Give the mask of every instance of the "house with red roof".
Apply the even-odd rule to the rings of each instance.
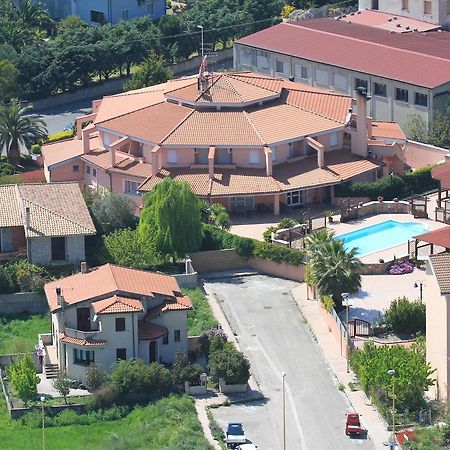
[[[52,333],[39,335],[39,346],[44,349],[44,372],[48,378],[55,377],[58,371],[66,371],[69,377],[84,382],[87,367],[93,364],[98,365],[107,373],[117,360],[141,359],[146,362],[172,363],[178,350],[188,352],[187,333],[187,311],[193,308],[188,296],[182,293],[175,278],[167,275],[139,270],[131,269],[109,264],[88,270],[86,263],[81,263],[81,272],[46,284],[45,292],[52,319]]]
[[[373,181],[382,174],[403,171],[403,149],[407,139],[396,123],[371,121],[366,114],[368,98],[364,91],[358,91],[357,99],[279,78],[252,73],[206,73],[200,77],[194,76],[172,80],[159,85],[107,97],[93,103],[93,113],[77,119],[77,135],[74,139],[45,145],[43,149],[44,171],[48,182],[69,178],[83,182],[92,188],[106,188],[132,197],[138,205],[142,205],[142,194],[149,191],[166,177],[189,183],[194,193],[211,203],[221,203],[231,211],[269,209],[278,215],[281,203],[293,208],[331,199],[334,194],[334,186],[348,180]],[[89,126],[81,128],[89,120]]]
[[[267,76],[278,76],[338,93],[353,95],[358,87],[364,87],[371,97],[368,107],[368,114],[376,120],[397,122],[403,129],[411,115],[418,115],[428,124],[436,111],[446,114],[450,97],[450,32],[439,29],[437,25],[376,11],[359,11],[338,17],[284,22],[242,38],[234,42],[234,66],[236,70],[250,70]],[[400,4],[396,2],[387,0],[383,3]]]

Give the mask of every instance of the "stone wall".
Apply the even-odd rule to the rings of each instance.
[[[249,268],[249,262],[240,256],[238,254],[234,249],[227,249],[223,250],[217,250],[202,252],[191,253],[190,257],[192,261],[192,265],[197,272],[201,274],[204,273],[238,270]]]
[[[371,216],[381,214],[411,214],[411,204],[406,201],[396,201],[398,202],[390,201],[370,201],[372,202],[365,203],[360,206],[355,206],[354,209],[357,209],[357,217],[359,218]]]
[[[176,274],[172,276],[177,280],[177,281],[179,285],[181,288],[190,289],[194,289],[198,287],[198,274],[199,273],[195,272],[194,273],[184,274]]]
[[[255,269],[259,272],[270,275],[299,282],[303,282],[305,275],[305,264],[297,265],[293,265],[285,263],[280,263],[255,257],[251,257],[248,262],[251,268]]]
[[[27,312],[34,314],[43,314],[48,312],[48,305],[44,294],[31,292],[32,293],[0,294],[0,315],[12,315]]]

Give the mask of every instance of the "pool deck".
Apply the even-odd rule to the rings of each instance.
[[[399,222],[412,222],[419,223],[425,226],[429,232],[447,226],[443,224],[430,219],[415,219],[411,214],[381,214],[360,219],[359,220],[346,223],[336,222],[328,225],[328,227],[336,232],[336,236],[354,231],[389,220],[393,220]],[[395,257],[399,258],[408,255],[408,246],[406,242],[405,243],[397,246],[388,248],[374,253],[369,254],[360,258],[363,263],[377,263],[381,258],[385,261],[391,261]],[[424,257],[428,255],[428,248],[424,248],[419,254]],[[434,253],[440,250],[437,248]]]

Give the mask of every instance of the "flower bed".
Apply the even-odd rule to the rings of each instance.
[[[411,273],[413,272],[415,266],[414,263],[409,260],[407,260],[400,263],[395,263],[390,266],[388,270],[388,273],[392,275],[399,275]]]

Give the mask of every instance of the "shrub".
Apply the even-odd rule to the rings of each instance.
[[[4,293],[27,292],[42,292],[44,284],[50,279],[48,272],[42,267],[30,263],[26,260],[18,260],[20,261],[13,262],[0,266],[0,292]]]
[[[211,377],[216,383],[219,379],[223,379],[228,384],[246,384],[250,376],[250,364],[246,357],[240,352],[233,347],[228,348],[210,353],[210,357],[208,365]]]
[[[182,351],[180,350],[176,353],[172,368],[172,372],[173,380],[175,384],[182,384],[187,381],[191,384],[199,384],[200,380],[200,376],[203,371],[202,367],[198,364],[191,364],[187,355]]]
[[[72,382],[68,377],[66,372],[61,371],[53,381],[53,385],[54,387],[60,394],[64,399],[64,403],[67,404],[67,396],[69,395]]]
[[[118,387],[115,383],[107,383],[100,386],[95,392],[92,398],[92,406],[97,409],[109,407],[114,404],[115,404],[120,400],[121,394]]]
[[[265,242],[270,243],[272,242],[272,233],[276,232],[278,229],[278,227],[276,226],[269,226],[263,233],[263,238]]]
[[[75,133],[73,130],[67,130],[48,135],[48,136],[43,143],[50,143],[57,142],[63,140],[68,139],[73,137]]]
[[[85,383],[88,389],[93,390],[97,390],[103,384],[105,380],[105,376],[102,370],[101,366],[97,365],[98,364],[94,364],[89,366],[86,370]]]
[[[404,332],[413,335],[417,333],[425,334],[426,330],[426,305],[417,300],[415,301],[410,301],[405,297],[398,298],[391,302],[389,308],[386,312],[384,322],[395,332]]]
[[[208,357],[210,353],[218,350],[222,350],[224,347],[224,345],[227,341],[227,337],[225,333],[222,328],[211,328],[205,332],[202,336],[202,349],[205,355]]]
[[[8,375],[16,395],[26,403],[31,399],[37,395],[37,384],[39,383],[39,379],[36,374],[36,369],[31,357],[27,354],[20,356],[8,367]]]
[[[5,176],[14,175],[15,171],[15,169],[13,165],[6,162],[1,162],[0,165],[0,176]]]
[[[112,382],[116,385],[121,396],[134,393],[147,394],[154,399],[166,395],[171,391],[173,383],[171,375],[168,369],[157,363],[147,364],[140,360],[135,360],[123,361],[118,361],[111,375]]]
[[[31,153],[35,155],[40,155],[42,151],[41,145],[39,144],[33,144],[31,147]]]

